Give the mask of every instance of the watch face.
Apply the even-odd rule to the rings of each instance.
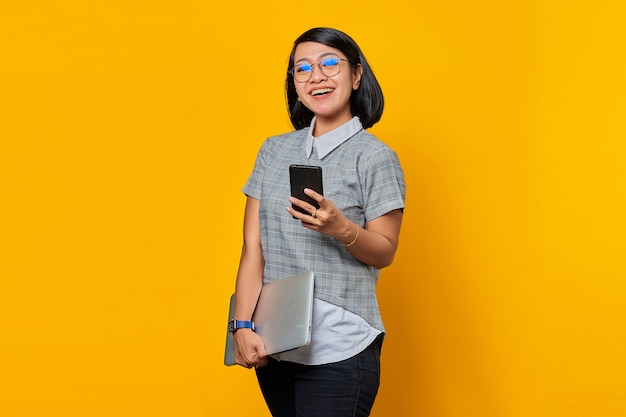
[[[251,329],[254,331],[255,327],[253,322],[247,321],[236,320],[232,320],[229,322],[228,329],[231,333],[232,332],[242,328]]]

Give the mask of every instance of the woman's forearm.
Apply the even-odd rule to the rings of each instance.
[[[339,239],[349,252],[360,261],[364,263],[380,269],[390,265],[393,261],[398,244],[398,240],[402,217],[402,211],[395,210],[370,222],[363,228],[351,222]]]
[[[250,320],[260,293],[262,287],[264,262],[261,245],[258,215],[259,200],[248,197],[246,205],[244,220],[244,239],[237,277],[235,294],[235,319],[242,320]]]

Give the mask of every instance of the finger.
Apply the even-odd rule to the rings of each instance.
[[[309,188],[305,188],[304,191],[305,194],[312,198],[319,203],[323,202],[325,198],[324,197],[323,195],[318,193],[314,190]]]
[[[268,357],[263,350],[263,353],[259,352],[255,357],[253,363],[254,367],[261,367],[266,365],[268,361]]]
[[[286,211],[292,215],[293,217],[294,218],[301,221],[305,221],[309,216],[309,215],[300,212],[291,207],[286,207]]]
[[[256,357],[249,357],[244,360],[242,366],[248,369],[249,369],[256,365],[256,364],[258,360]]]
[[[300,208],[305,211],[305,212],[310,213],[309,206],[310,208],[310,204],[302,200],[298,199],[294,197],[289,197],[289,202],[293,205]],[[290,208],[294,209],[293,207]]]
[[[287,211],[291,213],[294,217],[300,220],[308,220],[309,215],[314,217],[312,213],[316,213],[317,208],[310,204],[306,202],[290,196],[289,201],[294,205],[302,209],[304,213],[294,209],[293,207],[286,207]]]
[[[266,360],[267,358],[267,352],[263,344],[262,344],[257,347],[256,355],[258,359],[262,360]]]

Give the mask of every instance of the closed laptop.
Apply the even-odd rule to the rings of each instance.
[[[255,326],[255,332],[260,336],[269,355],[295,349],[310,344],[314,285],[314,274],[308,271],[263,285],[252,319]],[[225,365],[235,365],[233,334],[227,331],[224,361]],[[235,298],[234,293],[230,299],[230,304],[228,322],[233,319],[235,307]]]

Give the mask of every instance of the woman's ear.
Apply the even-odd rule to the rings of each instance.
[[[363,68],[362,68],[361,64],[358,64],[354,71],[353,91],[354,90],[358,90],[361,80],[363,72]]]

